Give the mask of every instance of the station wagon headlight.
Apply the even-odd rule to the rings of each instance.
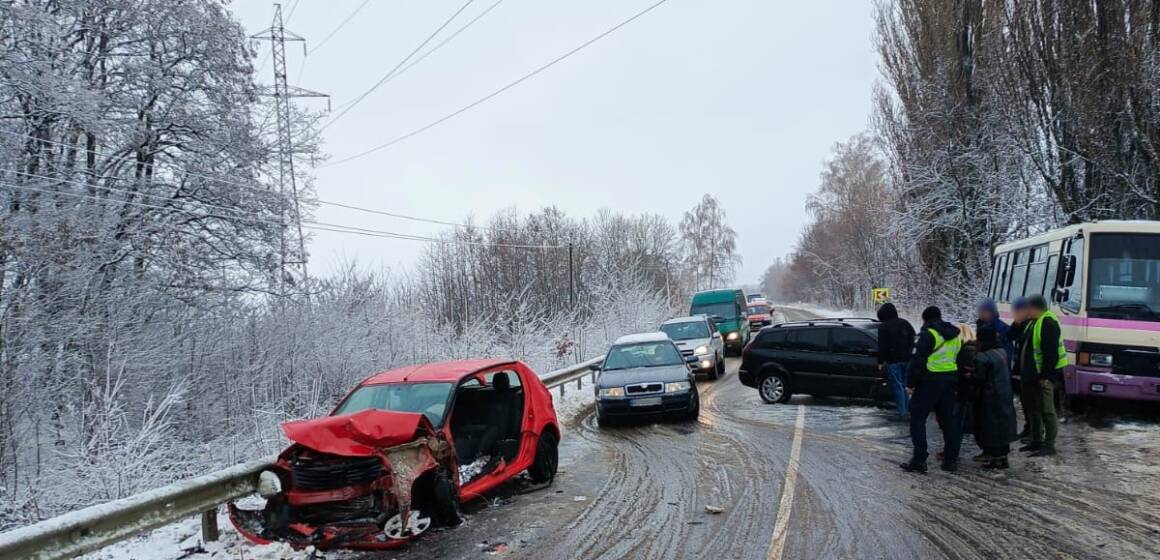
[[[699,355],[706,355],[710,353],[710,351],[707,345],[702,345],[695,348],[694,354]]]
[[[603,388],[599,389],[598,394],[599,398],[620,398],[624,397],[624,387],[612,387],[610,388]]]
[[[1100,367],[1113,367],[1113,358],[1112,354],[1102,353],[1091,353],[1089,360],[1090,365]]]
[[[731,332],[727,334],[726,339],[729,340],[735,340],[739,339],[739,335],[740,336],[738,332]]]
[[[665,389],[665,393],[675,393],[687,391],[691,388],[691,384],[687,381],[681,381],[677,382],[667,383]]]

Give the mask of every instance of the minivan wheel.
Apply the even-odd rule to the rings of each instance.
[[[718,379],[724,375],[725,371],[724,356],[718,356],[716,361],[715,368],[715,372],[714,379]]]
[[[771,404],[788,402],[791,396],[784,379],[780,374],[774,374],[764,377],[760,382],[758,387],[761,398],[766,402]]]

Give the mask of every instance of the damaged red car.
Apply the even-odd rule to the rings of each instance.
[[[231,522],[248,539],[261,544],[282,540],[294,547],[377,549],[396,548],[435,526],[459,523],[460,505],[525,472],[533,483],[550,484],[557,471],[560,430],[549,391],[530,368],[518,360],[478,359],[411,366],[370,376],[349,393],[328,417],[284,423],[283,432],[293,442],[259,478],[259,494],[267,499],[263,509],[245,509],[233,503],[228,505]]]

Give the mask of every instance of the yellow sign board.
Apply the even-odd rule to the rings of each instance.
[[[890,299],[890,288],[873,288],[871,291],[872,302],[877,305],[887,303]]]

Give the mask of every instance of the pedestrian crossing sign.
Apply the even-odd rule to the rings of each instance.
[[[890,288],[873,288],[871,291],[872,302],[877,305],[887,303],[890,299]]]

